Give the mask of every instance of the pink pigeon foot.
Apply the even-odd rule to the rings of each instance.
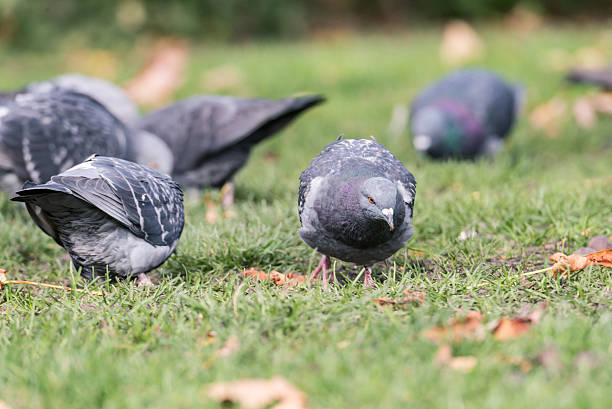
[[[371,276],[372,270],[371,272],[371,267],[366,266],[365,269],[363,286],[366,287],[374,287],[376,286]]]
[[[329,272],[332,270],[331,261],[329,257],[325,255],[322,255],[321,259],[318,265],[313,272],[310,279],[312,281],[316,280],[322,271],[322,278],[324,282],[324,286],[326,287],[329,280],[330,276]]]

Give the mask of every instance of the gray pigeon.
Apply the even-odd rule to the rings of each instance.
[[[412,219],[416,184],[415,178],[394,155],[382,145],[374,140],[356,139],[341,140],[342,135],[337,141],[327,146],[301,174],[298,196],[298,209],[302,227],[298,233],[305,243],[322,253],[321,261],[313,273],[313,280],[322,270],[324,283],[328,280],[328,271],[331,267],[330,256],[366,267],[364,285],[372,286],[371,265],[386,259],[402,248],[413,235]]]
[[[261,99],[247,99],[229,96],[202,95],[189,98],[170,105],[145,116],[137,123],[138,127],[158,136],[166,142],[174,154],[175,164],[171,175],[184,187],[200,189],[207,187],[220,187],[231,180],[236,171],[246,164],[251,150],[255,145],[284,127],[305,110],[324,101],[324,97],[316,95],[275,100]]]
[[[57,87],[85,94],[97,100],[126,125],[131,125],[140,117],[138,108],[136,105],[121,88],[110,82],[103,79],[76,73],[71,73],[58,76],[45,81],[37,82],[27,85],[24,91],[46,91]]]
[[[47,92],[37,91],[16,93],[13,97],[0,102],[0,188],[11,195],[27,180],[39,183],[48,181],[53,176],[81,162],[94,153],[133,160],[148,165],[156,165],[160,171],[169,173],[172,165],[172,155],[168,147],[160,139],[141,130],[131,131],[99,103],[89,96],[55,87]]]
[[[68,252],[76,269],[81,269],[81,274],[88,279],[98,276],[106,276],[123,278],[143,274],[161,265],[175,250],[184,225],[183,194],[178,184],[168,177],[144,166],[120,159],[93,155],[82,163],[58,175],[52,177],[50,181],[44,184],[27,183],[12,200],[25,203],[32,218],[38,226]]]
[[[523,98],[524,89],[509,84],[491,71],[480,69],[461,69],[453,72],[427,88],[418,95],[412,104],[410,117],[413,140],[416,149],[434,158],[453,158],[471,159],[481,155],[492,155],[501,149],[504,139],[510,131],[518,114]]]

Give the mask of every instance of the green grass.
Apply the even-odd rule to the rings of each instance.
[[[12,285],[0,293],[0,398],[16,408],[220,408],[206,396],[206,385],[214,381],[285,376],[308,396],[310,408],[607,408],[612,406],[612,269],[593,268],[566,279],[537,275],[521,279],[518,274],[544,266],[555,246],[567,252],[586,245],[589,233],[612,235],[612,120],[604,118],[594,130],[586,131],[565,120],[560,136],[552,140],[533,130],[524,116],[503,152],[495,161],[433,163],[415,154],[407,133],[394,138],[387,129],[393,105],[408,102],[420,88],[448,69],[438,62],[438,35],[428,30],[398,35],[353,37],[325,42],[251,44],[229,47],[208,44],[194,45],[185,82],[176,98],[203,91],[200,78],[206,70],[229,64],[242,69],[243,79],[222,92],[254,96],[278,97],[302,91],[323,92],[330,101],[308,113],[280,135],[259,146],[237,178],[237,217],[207,224],[202,198],[191,197],[186,201],[187,219],[178,254],[157,270],[158,285],[142,290],[129,283],[91,285],[109,292],[103,297]],[[331,286],[328,292],[317,284],[288,289],[241,278],[244,268],[307,272],[318,262],[313,251],[299,240],[296,198],[299,174],[322,148],[343,131],[349,138],[374,135],[406,164],[418,181],[414,221],[416,234],[409,247],[427,251],[419,263],[404,249],[394,256],[395,269],[375,268],[378,289],[364,289],[359,285]],[[546,28],[526,38],[491,29],[484,31],[488,53],[478,62],[528,86],[528,110],[557,93],[570,99],[589,90],[565,87],[558,73],[547,70],[543,62],[548,49],[561,48],[570,52],[604,39],[597,28]],[[0,197],[0,265],[14,278],[84,286],[90,285],[74,277],[61,249],[38,229],[22,209]],[[436,366],[433,361],[438,347],[421,336],[420,332],[448,320],[459,308],[481,310],[487,323],[511,315],[546,301],[546,316],[523,337],[502,343],[490,336],[453,344],[453,354],[477,357],[475,370],[467,374]],[[43,56],[0,49],[3,64],[0,86],[9,87],[64,71],[70,47]],[[397,311],[374,304],[372,297],[399,297],[404,289],[427,291],[424,304]],[[123,80],[135,72],[143,56],[124,51],[117,77]],[[239,338],[240,348],[228,357],[215,355],[229,337]],[[558,351],[557,365],[539,365],[538,356],[547,347]],[[459,242],[458,235],[468,227],[479,231],[475,238]],[[524,373],[509,356],[531,361],[532,369]],[[578,364],[585,351],[595,358],[589,365]],[[359,270],[345,264],[342,271],[352,278]],[[207,341],[212,330],[217,342]]]

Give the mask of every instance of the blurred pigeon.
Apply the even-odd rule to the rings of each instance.
[[[37,82],[27,85],[25,91],[48,91],[53,88],[57,87],[81,93],[89,96],[95,99],[103,105],[114,115],[125,124],[131,125],[140,117],[138,108],[136,105],[121,88],[110,82],[103,79],[84,75],[76,73],[70,73],[61,75],[46,81]]]
[[[566,75],[566,79],[571,82],[588,84],[598,86],[605,90],[612,90],[612,66],[599,69],[575,69]]]
[[[48,91],[19,92],[12,98],[0,102],[0,187],[11,196],[27,179],[39,184],[47,181],[53,176],[81,162],[94,153],[129,159],[148,165],[155,165],[160,171],[169,173],[172,166],[172,155],[165,143],[158,138],[144,131],[130,131],[102,105],[89,96],[59,88],[55,88]]]
[[[412,104],[411,116],[411,128],[415,148],[433,158],[474,158],[480,155],[491,155],[497,152],[511,129],[520,110],[524,92],[523,88],[510,85],[491,71],[479,69],[461,69],[453,72],[427,88],[416,97]]]
[[[337,141],[327,146],[301,174],[298,196],[298,209],[302,227],[298,233],[304,242],[322,253],[321,261],[313,273],[313,280],[322,270],[324,283],[328,280],[328,271],[331,267],[330,256],[365,266],[364,286],[372,286],[371,265],[386,259],[402,248],[413,235],[412,219],[416,184],[415,178],[394,155],[382,145],[374,140],[354,139],[341,140],[342,134]]]
[[[166,142],[174,154],[175,160],[172,176],[184,187],[200,189],[207,187],[220,187],[231,180],[234,174],[247,162],[251,148],[267,137],[279,131],[305,110],[324,101],[324,97],[317,95],[274,100],[262,99],[247,99],[229,96],[202,95],[189,98],[170,105],[145,116],[138,122],[137,126],[158,136]]]
[[[76,269],[81,269],[81,274],[89,280],[99,275],[122,278],[146,273],[162,264],[175,250],[184,225],[183,195],[179,186],[170,178],[144,166],[120,159],[93,155],[82,163],[58,175],[52,177],[50,181],[44,184],[27,183],[12,200],[26,203],[30,215],[38,226],[68,252]]]

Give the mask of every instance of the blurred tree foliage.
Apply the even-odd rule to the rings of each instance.
[[[294,37],[302,35],[315,28],[351,25],[358,27],[443,19],[453,17],[473,19],[498,17],[506,13],[519,3],[546,15],[573,18],[577,15],[600,16],[612,10],[611,0],[555,0],[103,0],[0,0],[0,42],[19,47],[43,47],[52,44],[52,40],[69,37],[100,46],[134,39],[137,34],[172,35],[203,39],[232,40],[253,37]]]

